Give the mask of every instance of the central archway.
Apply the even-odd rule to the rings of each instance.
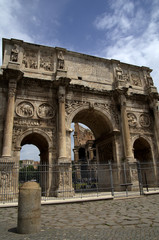
[[[86,167],[83,167],[84,171],[90,173],[87,173],[87,176],[91,177],[92,173],[93,172],[97,174],[93,174],[96,184],[98,184],[98,190],[101,191],[110,191],[111,185],[111,181],[109,167],[109,162],[114,163],[116,162],[116,157],[114,154],[115,150],[113,129],[113,121],[112,121],[101,111],[94,109],[83,109],[76,113],[72,120],[72,122],[77,123],[81,123],[87,126],[92,132],[95,138],[94,142],[91,146],[92,148],[92,152],[95,151],[96,153],[96,165],[91,165],[90,161],[86,171]],[[79,157],[81,154],[81,150],[84,156],[84,149],[80,148],[79,149]],[[79,166],[78,168],[77,174],[79,177]],[[96,152],[94,149],[92,146],[96,146]],[[87,187],[89,182],[87,178]],[[95,168],[93,170],[92,166]],[[94,161],[91,162],[94,164]],[[114,177],[117,179],[117,177],[113,176]],[[82,168],[81,166],[81,170],[82,172]],[[84,180],[81,181],[85,181],[85,178]],[[78,178],[77,181],[79,181]]]
[[[113,133],[113,127],[111,122],[108,118],[107,116],[106,116],[101,112],[97,110],[93,110],[85,109],[79,112],[73,117],[72,122],[78,123],[79,122],[87,126],[93,132],[95,139],[96,148],[97,152],[97,162],[100,163],[108,163],[109,160],[114,161],[113,150],[113,136],[112,131]]]

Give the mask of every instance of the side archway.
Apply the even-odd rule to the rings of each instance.
[[[39,149],[40,153],[40,164],[38,169],[40,186],[41,186],[42,190],[42,194],[46,196],[47,195],[49,195],[51,185],[52,177],[51,173],[49,170],[49,164],[53,163],[52,162],[51,145],[51,140],[49,136],[44,132],[38,129],[29,129],[26,131],[22,133],[17,140],[16,145],[17,149],[21,150],[20,149],[21,147],[27,144],[32,144],[36,146]]]
[[[134,153],[134,157],[138,162],[139,160],[140,165],[140,169],[141,179],[144,187],[152,187],[154,184],[156,180],[155,167],[153,162],[153,158],[152,151],[151,147],[149,143],[145,138],[141,137],[140,137],[135,140],[133,145]]]

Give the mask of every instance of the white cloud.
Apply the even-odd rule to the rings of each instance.
[[[159,27],[158,29],[159,22],[159,18],[158,1],[151,2],[149,5],[149,14],[146,10],[146,6],[140,5],[135,1],[130,0],[126,2],[126,4],[124,0],[114,1],[110,4],[111,14],[107,12],[97,17],[94,23],[96,28],[103,31],[105,35],[105,41],[101,41],[101,46],[97,54],[107,58],[117,59],[124,62],[141,66],[147,66],[153,69],[152,77],[154,78],[155,86],[159,87],[159,83],[157,82],[159,75]],[[108,41],[108,37],[109,35],[109,43]],[[118,5],[115,4],[117,1]]]
[[[30,36],[22,25],[22,21],[23,19],[20,20],[17,14],[19,12],[23,11],[22,7],[19,0],[7,0],[7,2],[4,0],[0,0],[0,8],[1,12],[0,17],[0,49],[2,49],[2,38],[15,38],[30,42],[34,42],[31,36]],[[2,64],[1,59],[2,56],[0,56],[0,65]]]

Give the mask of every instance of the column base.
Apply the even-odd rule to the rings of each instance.
[[[131,188],[132,191],[137,191],[141,190],[139,188],[139,180],[138,173],[137,162],[135,160],[135,158],[133,162],[128,162],[129,165],[130,177],[132,185]]]
[[[73,197],[74,195],[74,190],[72,186],[72,166],[70,162],[62,161],[64,162],[59,163],[58,168],[58,187],[55,193],[56,196],[62,198]]]

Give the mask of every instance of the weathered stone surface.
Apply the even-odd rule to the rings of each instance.
[[[20,40],[12,39],[3,39],[3,63],[2,67],[3,71],[0,75],[0,100],[4,105],[0,107],[0,155],[4,157],[11,157],[13,162],[19,163],[19,154],[21,146],[28,143],[38,146],[40,153],[41,163],[52,164],[59,164],[59,173],[61,164],[71,164],[71,122],[80,122],[88,126],[92,131],[95,137],[97,156],[97,162],[102,163],[108,163],[110,160],[120,166],[123,161],[132,164],[138,160],[141,162],[148,161],[154,164],[151,173],[146,172],[150,185],[157,179],[158,174],[155,164],[159,157],[159,131],[158,94],[150,74],[151,70],[147,67],[141,67],[128,64],[115,60],[110,60],[73,52],[63,48],[56,48],[27,43]],[[46,185],[41,187],[46,189],[48,196],[52,189],[55,193],[59,190],[59,186],[61,175],[55,173],[53,177],[48,170]],[[137,172],[135,168],[131,168],[127,170],[128,179],[132,184],[136,183]],[[124,178],[122,170],[113,175],[114,183],[122,183]],[[72,194],[72,183],[71,174],[69,174],[69,180],[63,181],[68,183],[67,187]]]
[[[38,183],[34,182],[26,182],[21,186],[19,191],[18,208],[18,221],[17,232],[23,234],[27,234],[39,232],[41,227],[41,189]]]

